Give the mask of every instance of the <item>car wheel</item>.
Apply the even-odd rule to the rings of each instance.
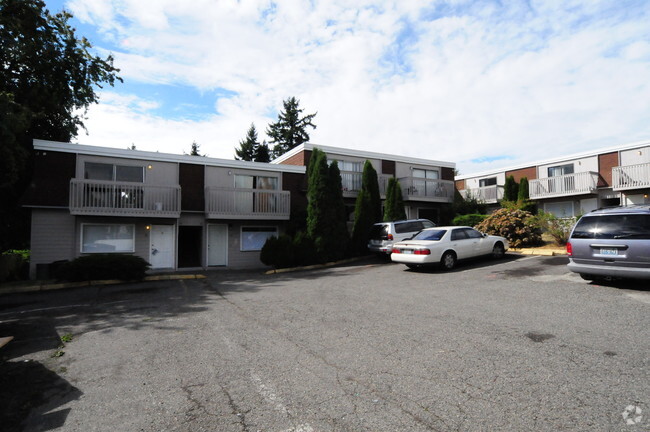
[[[418,265],[412,264],[406,264],[406,267],[412,270],[416,270],[420,267]]]
[[[447,251],[449,252],[445,252],[441,258],[441,263],[444,269],[446,270],[450,270],[454,268],[456,264],[457,259],[455,253],[451,251]]]
[[[492,257],[495,259],[500,259],[504,257],[505,253],[504,245],[500,242],[497,242],[494,246],[492,252]]]

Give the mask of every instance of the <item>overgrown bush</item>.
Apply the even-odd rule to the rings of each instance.
[[[453,225],[469,226],[473,227],[477,225],[488,217],[487,215],[479,214],[467,214],[465,215],[459,215],[454,218],[452,222]]]
[[[98,254],[79,257],[71,261],[62,264],[55,272],[55,277],[60,280],[75,281],[103,280],[108,279],[133,280],[138,280],[143,279],[150,265],[149,263],[139,256],[123,254]]]
[[[555,242],[560,245],[566,245],[573,227],[579,218],[580,217],[559,218],[551,213],[540,212],[535,218],[537,224],[543,232],[545,232],[552,236]]]
[[[283,234],[278,237],[273,236],[268,239],[267,240],[261,250],[260,259],[265,265],[273,266],[275,268],[284,268],[291,267],[295,264],[294,255],[294,249],[291,237],[285,234]]]
[[[515,247],[535,246],[541,243],[541,231],[536,221],[531,213],[523,210],[502,208],[494,212],[476,227],[480,231],[493,235],[497,235],[505,237],[510,242],[510,246]]]
[[[0,282],[16,280],[27,279],[28,277],[29,270],[30,250],[7,250],[0,255]]]

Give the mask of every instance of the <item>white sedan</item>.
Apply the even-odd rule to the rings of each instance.
[[[470,227],[464,226],[442,226],[422,230],[410,240],[394,243],[391,258],[393,262],[402,263],[411,268],[415,268],[439,263],[444,269],[449,270],[454,268],[458,260],[488,255],[498,259],[503,257],[509,246],[507,239],[503,237],[484,234]]]

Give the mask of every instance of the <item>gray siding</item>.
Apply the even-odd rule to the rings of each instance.
[[[31,232],[31,250],[30,277],[36,277],[36,264],[48,264],[60,260],[67,260],[75,257],[75,218],[71,215],[67,209],[33,209],[32,213]]]
[[[261,268],[266,267],[260,260],[260,251],[241,251],[241,226],[274,226],[278,228],[278,234],[284,233],[284,223],[275,223],[263,221],[251,221],[249,222],[232,222],[228,224],[228,235],[229,239],[228,246],[228,267],[235,268]]]

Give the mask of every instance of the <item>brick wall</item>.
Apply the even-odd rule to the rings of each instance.
[[[535,166],[516,170],[508,171],[505,174],[506,178],[511,175],[512,175],[518,184],[522,178],[526,176],[528,180],[536,179],[537,171]]]
[[[611,186],[612,180],[612,168],[619,165],[618,156],[618,152],[612,152],[598,155],[598,162],[600,179],[598,187],[607,187]]]

